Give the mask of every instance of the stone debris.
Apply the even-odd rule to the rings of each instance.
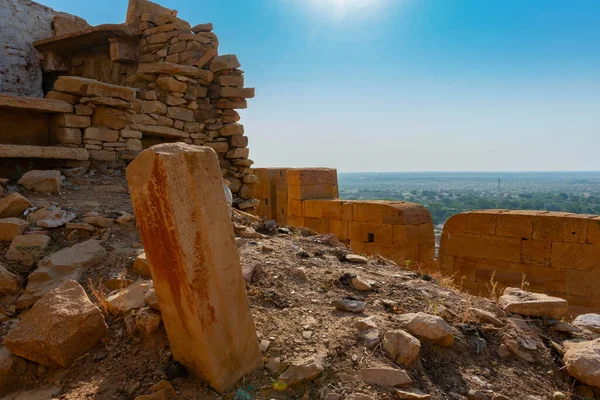
[[[596,314],[592,313],[593,314],[583,314],[576,317],[573,321],[573,326],[580,329],[590,331],[596,333],[600,333],[600,314]]]
[[[397,364],[405,366],[409,366],[419,358],[421,345],[420,341],[403,330],[396,330],[392,331],[389,331],[384,334],[383,345],[384,349]]]
[[[377,324],[374,320],[373,317],[367,317],[356,321],[355,326],[358,330],[363,331],[363,330],[376,329],[378,328]]]
[[[138,396],[133,400],[175,400],[177,397],[177,393],[171,384],[171,383],[165,380],[162,380],[157,383],[153,385],[150,389],[151,394]]]
[[[419,390],[415,389],[403,389],[401,390],[397,389],[396,392],[398,399],[405,400],[427,400],[431,399],[431,395],[424,393]]]
[[[23,185],[26,189],[38,192],[57,193],[61,190],[61,173],[57,170],[32,170],[25,173],[18,182],[18,184]]]
[[[348,254],[345,256],[345,260],[352,263],[361,264],[366,264],[368,263],[368,259],[365,257],[359,255],[353,254]]]
[[[32,266],[36,260],[42,257],[50,241],[48,236],[41,234],[32,234],[30,235],[19,235],[14,238],[5,256],[9,260],[17,261],[26,266]]]
[[[11,353],[20,357],[48,366],[58,365],[64,367],[69,367],[85,352],[91,349],[105,333],[108,328],[100,311],[89,299],[82,287],[75,281],[69,280],[45,295],[20,320],[8,333],[4,338],[4,344]]]
[[[76,215],[73,213],[62,210],[56,210],[51,212],[41,220],[38,220],[36,224],[40,227],[45,228],[56,228],[65,225],[75,219]]]
[[[146,295],[149,290],[153,288],[153,284],[152,281],[146,280],[140,280],[120,290],[116,293],[111,295],[107,298],[107,302],[111,310],[117,312],[126,312],[143,307],[146,302]]]
[[[404,314],[397,317],[397,321],[400,323],[401,327],[413,335],[430,341],[445,347],[452,347],[455,339],[455,333],[451,326],[442,318],[437,316],[421,312],[417,313]]]
[[[87,269],[96,265],[103,261],[106,257],[106,252],[98,240],[89,240],[63,249],[46,257],[38,263],[37,269],[29,275],[27,287],[24,294],[20,296],[16,306],[20,309],[26,308],[32,305],[40,298],[52,290],[60,286],[64,282],[71,280],[78,281],[82,278]]]
[[[349,312],[355,313],[359,313],[363,312],[366,306],[366,302],[355,300],[341,299],[339,300],[334,300],[332,303],[336,309]]]
[[[149,336],[155,332],[159,327],[162,321],[160,313],[148,307],[142,307],[137,311],[135,318],[135,329],[140,332],[145,336]]]
[[[4,197],[0,197],[0,218],[20,217],[27,208],[31,206],[31,203],[24,197],[18,193],[12,193]]]
[[[134,272],[145,277],[151,278],[151,273],[150,266],[147,260],[146,255],[145,253],[141,253],[141,254],[137,256],[134,262],[133,267]]]
[[[546,317],[550,318],[561,319],[568,310],[568,304],[566,300],[556,297],[549,296],[544,294],[528,292],[517,288],[512,288],[508,287],[504,292],[499,301],[500,306],[507,312],[518,314],[531,317]]]
[[[316,355],[291,365],[279,376],[278,380],[288,386],[292,386],[301,383],[314,380],[316,378],[324,371],[323,362],[323,355]]]
[[[20,290],[21,278],[13,273],[7,270],[4,265],[0,264],[0,294],[11,293],[16,293]]]
[[[370,368],[361,371],[360,376],[363,382],[367,384],[376,385],[386,387],[397,387],[410,385],[412,384],[412,380],[405,371],[391,368]]]
[[[26,221],[18,218],[4,218],[0,220],[0,241],[12,241],[15,237],[23,234],[30,224]]]
[[[588,385],[600,387],[600,339],[596,339],[591,341],[565,342],[564,363],[569,374],[578,380]]]
[[[501,327],[505,324],[497,318],[494,314],[488,311],[476,308],[470,308],[469,313],[479,320],[488,323],[497,327]]]
[[[368,281],[363,279],[359,277],[356,277],[351,280],[351,284],[354,289],[361,291],[370,291],[373,289],[371,285]]]

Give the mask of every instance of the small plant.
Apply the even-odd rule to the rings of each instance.
[[[487,290],[488,288],[489,296],[493,301],[498,302],[502,294],[502,290],[500,286],[498,281],[495,280],[496,272],[496,270],[494,270],[490,278],[490,280],[486,285]]]
[[[97,304],[105,315],[109,315],[111,311],[110,303],[108,302],[107,297],[106,287],[102,284],[102,278],[99,279],[97,287],[96,287],[91,279],[92,278],[88,278],[88,284],[91,292],[95,299]]]
[[[524,273],[522,273],[522,277],[521,284],[520,286],[521,290],[526,290],[528,286],[530,286],[529,282],[527,282],[526,278],[526,274]]]
[[[461,323],[466,324],[472,321],[473,321],[473,316],[471,315],[471,311],[472,305],[470,296],[467,296],[466,299],[465,310],[464,308],[463,314],[461,318]]]
[[[411,264],[411,260],[410,259],[406,259],[408,260],[405,260],[404,264],[406,268],[410,268]]]

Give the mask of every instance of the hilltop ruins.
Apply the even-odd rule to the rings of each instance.
[[[93,26],[81,19],[26,0],[0,0],[0,37],[6,45],[0,49],[0,383],[0,394],[9,399],[295,399],[358,400],[381,399],[527,400],[600,398],[600,314],[600,295],[594,290],[600,268],[600,216],[549,212],[486,210],[455,215],[447,221],[437,253],[431,216],[424,206],[405,202],[340,200],[335,168],[254,168],[238,109],[245,108],[255,89],[244,87],[244,75],[236,55],[218,55],[219,42],[210,22],[192,26],[173,11],[146,0],[130,0],[125,23]]]

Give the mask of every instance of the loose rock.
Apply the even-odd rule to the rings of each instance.
[[[319,376],[324,370],[322,356],[318,355],[317,356],[313,356],[297,363],[295,363],[288,367],[284,373],[279,376],[279,380],[289,386],[291,386],[299,383],[313,380]]]
[[[20,217],[27,208],[31,206],[31,204],[26,198],[21,195],[17,193],[13,193],[1,198],[0,199],[0,218]]]
[[[57,193],[60,191],[61,183],[61,175],[59,170],[33,170],[25,173],[17,183],[23,185],[26,189],[40,192]]]
[[[546,317],[560,319],[568,310],[568,304],[566,300],[556,297],[552,297],[544,294],[528,292],[517,288],[512,288],[508,287],[504,292],[499,301],[499,303],[505,311],[531,317]]]
[[[417,313],[404,314],[397,317],[402,327],[415,336],[423,338],[445,347],[452,347],[454,340],[454,332],[452,328],[443,318],[421,312]]]
[[[600,338],[592,341],[570,342],[565,342],[564,347],[565,347],[564,362],[569,374],[578,380],[586,384],[593,386],[600,387]]]
[[[0,241],[11,241],[17,236],[23,234],[29,225],[27,221],[17,218],[4,218],[0,220]]]
[[[391,357],[397,363],[401,365],[408,366],[418,359],[420,351],[421,345],[420,341],[403,330],[396,330],[392,331],[389,331],[385,333],[383,341],[383,348]]]
[[[361,371],[360,378],[367,384],[389,387],[395,387],[409,385],[413,382],[405,371],[391,368],[371,368]]]
[[[350,312],[357,313],[363,312],[366,306],[366,302],[354,300],[340,299],[342,300],[334,300],[332,303],[337,309]]]

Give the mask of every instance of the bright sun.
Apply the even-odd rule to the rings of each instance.
[[[368,13],[380,9],[387,0],[309,0],[308,2],[313,10],[321,13],[324,12],[330,13],[337,17],[342,18],[360,12],[364,12]]]

